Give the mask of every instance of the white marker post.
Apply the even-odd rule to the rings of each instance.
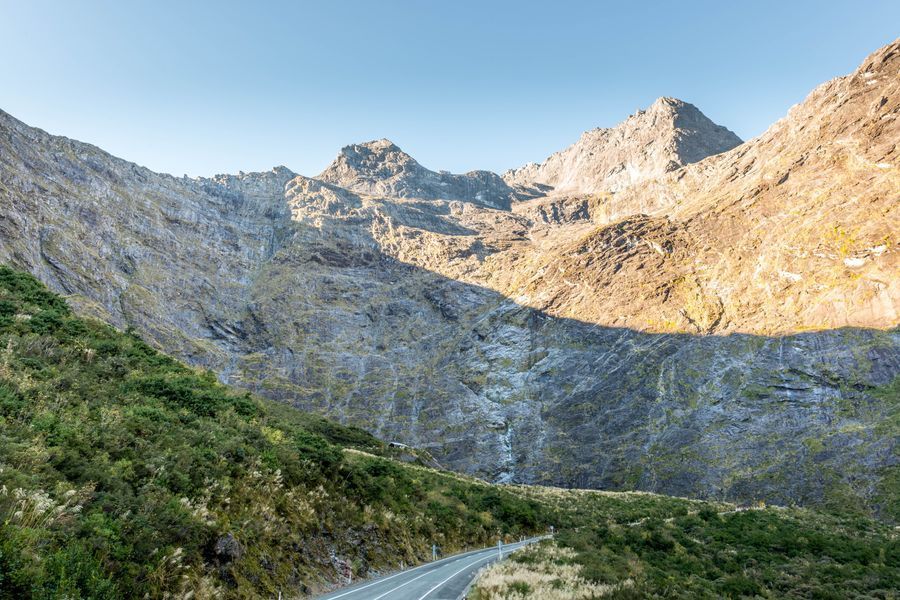
[[[502,539],[501,539],[499,540],[498,541],[498,558],[502,560],[503,556],[502,549]]]

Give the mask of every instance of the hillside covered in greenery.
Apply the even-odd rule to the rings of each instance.
[[[557,513],[562,528],[554,539],[514,554],[511,560],[491,567],[480,579],[469,598],[473,600],[553,600],[667,598],[696,599],[738,598],[895,599],[900,589],[900,539],[897,528],[855,513],[833,514],[806,509],[764,506],[739,507],[725,503],[705,502],[640,493],[624,493],[530,488],[521,490],[522,495],[536,499]]]
[[[220,385],[211,373],[195,371],[151,348],[135,335],[74,316],[64,301],[29,276],[0,266],[0,598],[101,599],[147,597],[299,598],[357,579],[429,559],[432,542],[449,554],[466,546],[494,544],[498,536],[515,536],[557,528],[557,537],[492,569],[472,592],[478,598],[705,597],[890,598],[900,586],[900,548],[896,530],[861,514],[828,515],[802,509],[763,508],[743,511],[732,505],[641,493],[609,493],[522,486],[496,486],[422,465],[414,451],[392,449],[367,433]]]
[[[518,535],[543,530],[547,522],[538,502],[480,482],[390,459],[392,450],[362,430],[345,427],[220,385],[211,373],[200,373],[154,350],[135,335],[74,316],[63,299],[51,293],[32,277],[0,266],[0,598],[30,598],[249,597],[295,597],[340,582],[351,571],[358,577],[426,559],[434,542],[449,552],[469,544],[492,544],[500,534]]]

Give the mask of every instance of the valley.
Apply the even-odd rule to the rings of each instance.
[[[665,98],[606,133],[592,133],[546,163],[494,177],[481,172],[453,176],[427,170],[387,140],[347,147],[319,178],[302,177],[285,168],[198,180],[159,175],[79,142],[54,137],[2,115],[0,259],[35,274],[85,313],[122,328],[134,327],[160,348],[217,374],[220,380],[429,451],[445,466],[494,481],[642,490],[744,501],[856,504],[881,514],[891,513],[897,501],[883,483],[896,459],[896,401],[885,402],[900,370],[897,327],[898,135],[897,49],[895,43],[871,55],[855,73],[824,85],[761,137],[739,145],[735,136],[686,103]],[[633,164],[642,176],[626,185],[618,174]]]
[[[447,554],[556,533],[484,571],[469,598],[818,597],[892,598],[900,586],[897,529],[900,501],[900,40],[869,55],[851,74],[823,83],[760,136],[744,141],[685,101],[664,96],[613,127],[587,130],[573,145],[501,174],[480,170],[457,174],[428,169],[387,138],[347,145],[319,175],[305,177],[281,165],[268,171],[190,178],[153,172],[89,144],[44,132],[0,110],[0,598],[313,598],[429,562],[435,545]],[[454,571],[440,562],[401,577],[423,594]]]

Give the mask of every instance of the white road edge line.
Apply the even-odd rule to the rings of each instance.
[[[490,556],[484,557],[473,562],[452,574],[452,575],[440,582],[430,589],[422,596],[417,600],[424,600],[426,597],[462,572],[479,563],[497,557],[492,554]]]
[[[496,558],[492,551],[488,557],[484,557],[469,564],[451,575],[431,588],[417,600],[424,600],[429,595],[443,585],[464,571],[480,562]],[[521,547],[521,545],[508,550],[511,552]]]
[[[378,600],[407,585],[415,581],[432,573],[430,570],[393,588],[382,594],[371,599],[372,600]],[[489,555],[481,558],[471,563],[453,575],[455,575],[473,565],[493,557],[493,549],[481,551],[482,552],[489,552]],[[427,596],[434,588],[426,593]],[[441,585],[448,580],[446,580],[438,585]]]
[[[431,570],[407,581],[400,585],[393,588],[382,594],[371,599],[372,600],[378,600],[399,589],[415,581],[432,573]],[[493,557],[493,549],[490,549],[490,554],[486,557],[482,557],[461,570],[465,570],[469,566]],[[478,552],[488,552],[488,550]],[[429,593],[433,590],[429,590]]]
[[[418,570],[445,562],[455,562],[459,560],[463,560],[467,555],[480,553],[484,551],[494,549],[490,547],[478,550],[470,551],[459,557],[450,557],[437,561],[431,562],[401,571],[392,575],[378,579],[366,585],[346,591],[336,596],[326,596],[325,600],[335,600],[368,588],[405,574],[409,574]]]
[[[407,581],[402,584],[391,589],[378,596],[371,599],[372,600],[378,600],[407,585],[423,577],[427,576],[431,572],[427,572]]]
[[[457,557],[448,557],[437,561],[431,562],[384,577],[363,586],[346,591],[336,596],[327,596],[324,600],[335,600],[360,591],[402,575],[409,574],[418,570],[444,563],[450,564],[464,559],[469,555],[476,555],[488,551],[492,552],[489,557],[493,555],[494,547],[489,547],[483,549],[471,551]],[[406,582],[370,600],[377,600],[398,589],[428,574],[429,573],[425,573]],[[535,540],[529,540],[525,542],[519,542],[516,548]],[[473,562],[469,566],[473,565],[485,559],[483,558],[478,561]],[[429,590],[429,593],[434,590]]]
[[[368,584],[345,592],[336,596],[327,597],[327,600],[336,600],[343,597],[357,592],[372,586],[386,581],[420,568],[422,567],[416,567],[415,569],[411,569],[398,572],[393,575],[379,579]]]

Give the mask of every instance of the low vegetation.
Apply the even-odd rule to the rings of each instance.
[[[512,559],[498,563],[487,569],[478,580],[478,585],[469,596],[469,600],[486,600],[492,598],[532,598],[544,600],[584,600],[606,596],[615,591],[630,589],[634,582],[628,579],[613,585],[591,582],[582,575],[583,568],[576,562],[577,552],[545,540],[539,545],[524,548],[513,555]]]
[[[470,597],[480,600],[510,599],[655,598],[896,598],[900,585],[900,538],[896,529],[865,517],[834,516],[797,508],[759,507],[747,509],[644,494],[617,494],[597,492],[555,492],[543,491],[562,512],[560,518],[569,523],[553,539],[490,569],[482,576]]]
[[[433,542],[450,552],[467,544],[493,543],[499,534],[518,535],[544,529],[547,516],[538,501],[467,478],[392,460],[392,450],[362,430],[342,426],[220,385],[211,373],[197,372],[153,349],[136,336],[72,314],[65,302],[27,275],[0,266],[0,598],[278,597],[297,597],[345,580],[427,559]]]

